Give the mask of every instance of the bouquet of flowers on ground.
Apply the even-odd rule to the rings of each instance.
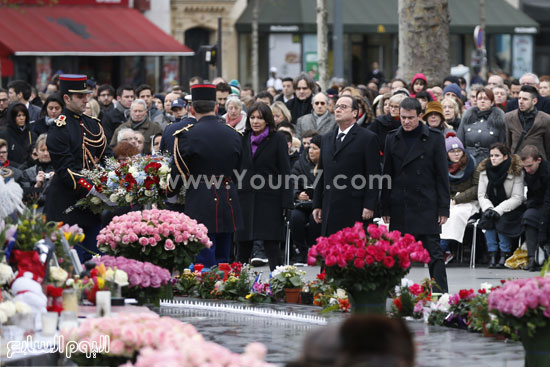
[[[107,159],[105,167],[99,167],[93,170],[85,170],[81,173],[94,184],[96,190],[101,193],[113,203],[123,206],[134,204],[148,205],[152,204],[163,205],[166,195],[166,189],[168,185],[168,178],[170,171],[170,157],[161,155],[157,156],[143,155],[137,155],[124,162],[119,162],[113,158]],[[108,209],[108,205],[96,196],[90,195],[78,202],[76,206],[90,209],[95,213],[100,213],[103,209]]]
[[[392,302],[392,314],[396,316],[403,317],[409,316],[418,319],[423,318],[423,308],[431,302],[431,287],[432,281],[426,278],[421,284],[414,283],[412,284],[406,284],[413,282],[403,279],[401,287],[398,288],[396,295]]]
[[[302,288],[304,284],[305,271],[300,270],[296,267],[291,265],[287,265],[285,266],[277,266],[275,270],[271,273],[270,284],[271,289],[274,296],[279,297],[284,296],[284,288]]]
[[[508,281],[501,287],[492,291],[489,295],[488,300],[489,311],[496,315],[501,323],[508,326],[513,330],[525,330],[529,336],[533,336],[537,330],[550,326],[550,277],[533,277],[535,278],[521,279]]]
[[[165,210],[152,209],[148,210],[130,212],[124,215],[115,217],[108,226],[102,229],[97,237],[99,249],[110,254],[143,261],[148,261],[171,271],[175,268],[182,270],[190,265],[196,256],[203,248],[212,246],[206,227],[182,213]]]
[[[102,263],[101,263],[90,271],[90,275],[86,283],[90,289],[88,295],[88,300],[95,304],[95,296],[97,291],[106,290],[110,290],[113,292],[113,296],[120,296],[118,293],[121,288],[129,285],[128,278],[128,274],[124,271],[115,267],[107,267]]]
[[[430,259],[429,255],[420,242],[415,240],[413,236],[409,234],[402,236],[399,231],[388,232],[384,226],[368,225],[368,237],[365,232],[362,223],[357,222],[353,227],[344,229],[328,237],[321,237],[317,239],[317,244],[310,249],[308,255],[308,265],[321,265],[325,270],[328,277],[334,280],[336,286],[344,289],[349,292],[366,290],[385,289],[390,289],[399,284],[401,280],[409,271],[412,262],[428,263]]]
[[[128,287],[123,288],[122,295],[128,298],[134,298],[143,303],[152,303],[156,304],[160,298],[167,299],[171,299],[173,296],[171,289],[171,274],[168,270],[148,262],[142,262],[132,259],[128,259],[122,256],[116,257],[105,255],[100,258],[94,259],[96,263],[105,265],[105,267],[124,271],[127,275],[128,279]]]
[[[109,344],[100,355],[95,358],[86,358],[83,354],[73,356],[80,366],[92,363],[96,365],[120,365],[126,362],[134,362],[136,366],[170,366],[174,365],[183,366],[265,366],[261,356],[250,351],[241,356],[233,353],[214,343],[205,341],[201,334],[191,325],[169,317],[161,317],[153,312],[148,313],[120,313],[115,316],[89,319],[84,320],[78,328],[61,330],[65,343],[78,342],[86,340],[100,342],[100,336],[109,336],[101,340],[108,340]]]
[[[26,303],[19,301],[6,300],[6,301],[0,303],[0,324],[4,324],[11,318],[19,314],[24,315],[31,313],[31,309]]]
[[[250,290],[253,284],[253,279],[251,279],[251,273],[248,265],[243,265],[240,263],[232,263],[230,269],[225,280],[218,281],[215,285],[215,289],[219,296],[219,297],[223,299],[244,301]]]

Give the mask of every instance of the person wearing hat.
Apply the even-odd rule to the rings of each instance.
[[[453,83],[444,87],[443,92],[443,97],[452,97],[456,99],[457,101],[461,101],[462,103],[462,92],[458,84],[454,83]]]
[[[281,79],[277,77],[277,68],[275,67],[271,67],[270,70],[270,77],[267,82],[266,84],[266,88],[273,87],[278,92],[282,91],[283,87],[282,81]]]
[[[160,152],[167,152],[171,155],[173,153],[174,143],[174,133],[189,125],[197,123],[197,121],[191,109],[191,95],[187,95],[185,98],[185,106],[184,110],[188,114],[184,116],[178,121],[175,121],[166,127],[162,133],[162,136],[160,146]],[[178,100],[177,98],[174,102]]]
[[[427,125],[440,131],[445,135],[450,132],[454,130],[445,122],[445,118],[443,112],[443,108],[441,102],[437,101],[432,101],[427,104],[425,112],[423,116],[423,120]]]
[[[172,102],[171,107],[172,113],[175,118],[174,124],[182,120],[186,113],[186,102],[181,98],[179,98]]]
[[[47,138],[46,143],[55,172],[48,191],[45,206],[45,213],[48,221],[60,221],[70,224],[77,224],[84,230],[85,239],[82,245],[87,251],[77,248],[81,261],[85,261],[91,257],[91,253],[98,253],[97,244],[95,239],[100,229],[100,217],[90,211],[74,207],[76,202],[88,195],[95,195],[107,203],[112,203],[101,194],[96,191],[92,183],[82,175],[80,171],[94,169],[102,158],[111,153],[102,127],[99,120],[85,115],[86,104],[91,93],[87,86],[87,75],[60,75],[59,79],[61,95],[65,105],[61,113],[50,127]]]
[[[453,241],[458,246],[462,245],[465,230],[469,218],[479,211],[479,205],[477,199],[477,192],[479,177],[479,173],[476,169],[475,161],[471,155],[466,151],[463,145],[454,132],[450,132],[446,134],[445,144],[447,155],[449,174],[450,191],[451,195],[450,214],[446,223],[442,225],[441,239],[440,243],[443,251],[446,265],[453,257],[449,247]]]
[[[229,125],[221,123],[217,116],[218,110],[216,102],[216,86],[209,84],[198,84],[191,87],[192,102],[191,111],[197,119],[197,123],[187,125],[174,133],[173,158],[171,165],[171,175],[167,192],[170,203],[174,203],[181,188],[185,185],[186,192],[184,213],[207,227],[209,236],[213,244],[211,248],[202,250],[197,257],[195,262],[210,267],[220,263],[228,263],[230,259],[230,251],[233,233],[240,228],[242,220],[234,172],[239,169],[242,155],[241,135]]]

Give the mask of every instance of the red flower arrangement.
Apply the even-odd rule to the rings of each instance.
[[[383,288],[388,289],[397,285],[400,281],[409,271],[412,262],[428,263],[430,259],[428,252],[423,248],[422,243],[409,234],[402,236],[399,231],[388,232],[384,226],[369,225],[367,229],[368,237],[362,224],[358,222],[352,227],[346,228],[328,237],[319,237],[316,244],[308,252],[308,264],[313,265],[317,264],[323,267],[328,277],[333,279],[338,287],[351,291],[373,290]]]

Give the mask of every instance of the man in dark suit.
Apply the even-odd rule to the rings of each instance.
[[[420,122],[419,116],[422,110],[421,104],[415,98],[407,98],[400,103],[401,126],[387,135],[384,153],[384,176],[391,176],[391,186],[382,188],[382,213],[384,221],[390,224],[390,230],[398,230],[404,233],[412,234],[418,240],[422,241],[424,247],[429,253],[431,259],[429,265],[430,276],[434,278],[441,291],[446,293],[448,289],[444,258],[440,245],[440,226],[444,224],[449,216],[450,198],[450,189],[448,177],[448,168],[444,137],[439,131]]]
[[[211,248],[201,250],[195,261],[209,267],[221,263],[229,262],[232,235],[241,225],[242,219],[237,192],[237,186],[232,176],[240,165],[242,154],[241,134],[228,125],[222,124],[217,117],[216,89],[214,85],[197,84],[191,87],[193,115],[197,118],[197,123],[187,125],[175,133],[175,137],[168,192],[169,198],[175,198],[184,184],[184,178],[188,180],[184,213],[207,227],[209,236],[213,244]]]
[[[321,156],[317,167],[321,173],[320,178],[315,187],[313,209],[313,216],[315,221],[322,224],[322,235],[326,236],[335,233],[343,228],[352,226],[358,221],[368,222],[372,220],[378,201],[380,178],[380,149],[377,135],[370,131],[359,127],[356,123],[359,107],[357,101],[349,96],[343,96],[338,99],[335,109],[335,117],[338,127],[331,132],[323,136]]]

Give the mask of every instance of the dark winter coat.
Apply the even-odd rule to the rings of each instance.
[[[423,124],[420,124],[421,132],[414,142],[410,149],[405,140],[402,127],[387,135],[384,159],[384,175],[391,176],[391,188],[384,186],[382,193],[382,216],[390,216],[390,229],[413,234],[440,234],[440,227],[437,220],[439,216],[449,217],[450,197],[450,191],[447,158],[444,138],[440,132]]]
[[[109,112],[104,114],[101,121],[107,141],[111,142],[113,136],[115,131],[120,125],[124,123],[129,119],[130,115],[129,109],[124,109],[120,103],[117,103],[113,109]]]
[[[302,192],[306,192],[309,196],[311,201],[313,198],[313,187],[315,179],[314,171],[315,169],[315,165],[309,158],[308,150],[306,148],[300,156],[297,162],[293,165],[291,170],[291,174],[298,177],[297,184],[297,188],[294,192],[294,200],[297,200],[297,196]]]
[[[292,188],[284,186],[285,176],[290,175],[290,166],[287,143],[285,138],[281,133],[271,132],[259,146],[253,158],[252,155],[250,137],[251,132],[246,132],[242,139],[243,155],[241,167],[242,181],[238,193],[244,224],[243,229],[237,232],[235,237],[237,241],[267,240],[284,241],[285,228],[283,218],[283,209],[293,209]],[[266,184],[260,187],[262,180],[252,176],[261,176]],[[274,188],[280,183],[280,188]]]
[[[387,115],[382,115],[377,117],[372,123],[367,126],[367,128],[376,134],[378,137],[382,153],[384,150],[386,137],[389,132],[394,130],[400,127],[401,123],[399,119],[396,120],[392,118],[390,114],[385,114]]]
[[[291,113],[292,119],[292,124],[297,124],[297,120],[301,117],[305,115],[309,114],[313,112],[313,108],[312,103],[313,94],[304,100],[301,100],[296,97],[288,101],[286,104],[287,107]]]
[[[346,227],[351,227],[358,221],[362,221],[362,213],[364,208],[372,210],[377,210],[379,191],[379,180],[373,180],[373,188],[368,187],[371,179],[380,175],[380,151],[379,144],[376,134],[355,124],[347,134],[339,149],[335,145],[338,128],[323,136],[321,153],[318,168],[321,175],[315,188],[314,197],[314,208],[322,208],[322,235],[330,235]],[[363,183],[359,179],[352,180],[359,175],[365,179],[364,188],[359,188]]]
[[[37,138],[36,134],[31,131],[30,124],[28,120],[23,129],[17,126],[16,122],[11,116],[11,112],[14,106],[23,104],[19,103],[15,103],[9,107],[7,112],[8,124],[6,129],[0,133],[0,138],[5,139],[8,143],[8,158],[12,165],[16,167],[23,167],[33,163],[32,162],[31,153]]]
[[[492,106],[490,114],[487,118],[479,118],[480,111],[478,107],[468,109],[463,116],[461,123],[457,132],[457,136],[463,143],[467,151],[472,155],[475,160],[477,166],[484,159],[489,157],[489,149],[492,144],[496,142],[506,143],[506,129],[504,119],[504,112],[496,106]]]

